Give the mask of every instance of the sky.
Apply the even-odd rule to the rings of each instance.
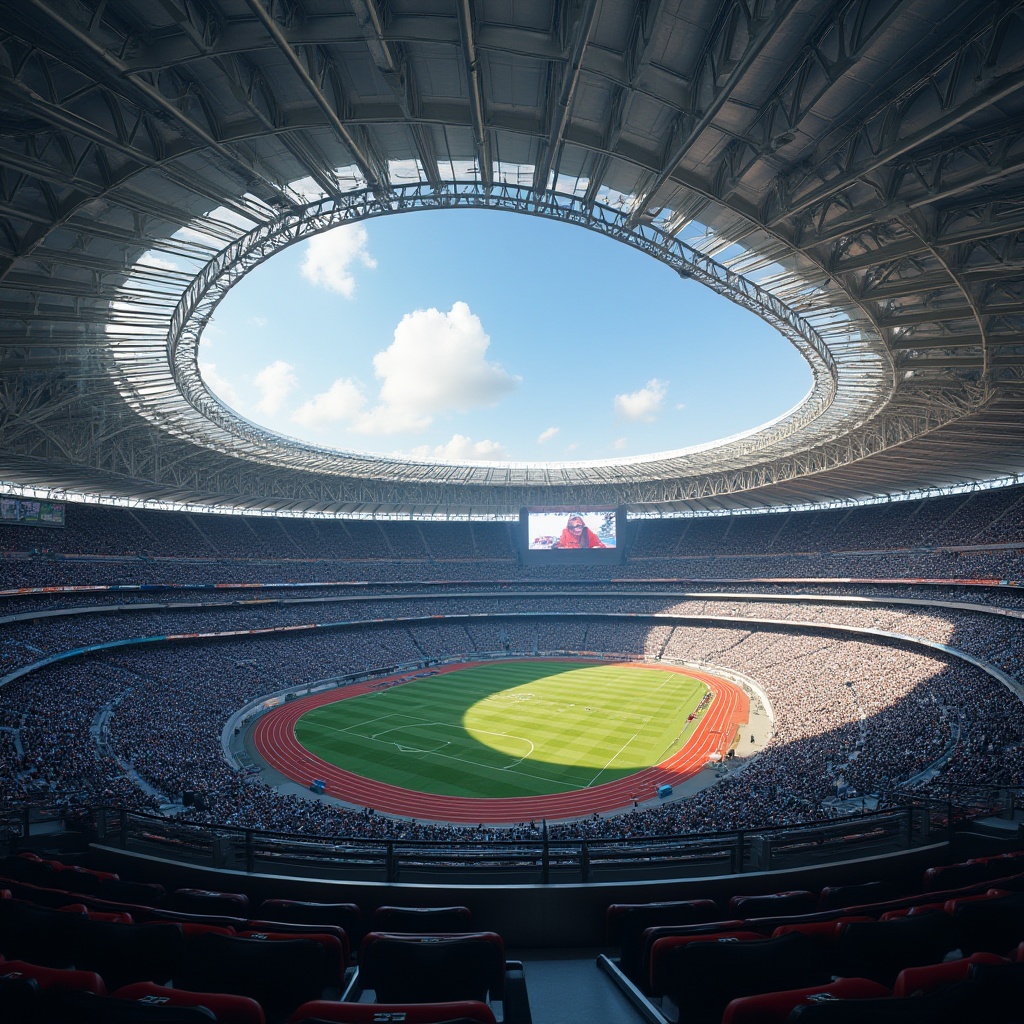
[[[508,212],[453,210],[406,213],[334,229],[284,249],[239,282],[219,305],[202,338],[198,359],[205,382],[220,399],[245,417],[284,435],[338,449],[441,459],[534,462],[614,459],[690,447],[751,429],[784,413],[803,399],[811,385],[810,369],[792,346],[761,319],[640,252],[583,228]]]

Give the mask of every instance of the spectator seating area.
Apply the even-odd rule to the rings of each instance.
[[[355,904],[323,904],[270,898],[252,906],[246,894],[190,889],[166,890],[160,882],[124,882],[115,875],[21,852],[0,862],[0,1014],[11,1021],[102,1020],[218,1020],[246,1024],[323,1020],[345,1022],[380,1020],[424,1003],[439,1004],[419,1020],[467,1019],[486,1023],[531,1024],[522,964],[507,960],[500,935],[475,929],[467,908],[379,907],[367,915]],[[138,1003],[138,1017],[118,1003]],[[202,1006],[212,1017],[184,1011]],[[152,1007],[168,1007],[162,1017]]]
[[[0,860],[0,1016],[11,1021],[224,1021],[232,1024],[407,1021],[527,1024],[558,1020],[555,1008],[584,993],[527,991],[530,961],[508,960],[502,939],[462,907],[365,907],[292,901],[284,897],[256,901],[246,894],[163,887],[159,865],[147,864],[145,880],[124,880],[112,873],[23,852]],[[1019,1022],[1024,969],[1024,852],[1009,852],[927,869],[913,890],[893,893],[886,882],[831,885],[817,891],[749,892],[738,878],[733,897],[608,907],[608,944],[582,982],[597,986],[603,973],[614,980],[634,1014],[608,1016],[608,1024],[629,1021],[732,1024],[820,1020]]]

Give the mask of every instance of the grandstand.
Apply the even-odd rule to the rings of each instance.
[[[548,1024],[788,1019],[781,988],[880,1001],[871,1012],[1005,1020],[1005,994],[1020,991],[1024,762],[1024,437],[1019,133],[1024,5],[940,0],[651,3],[641,0],[282,3],[53,3],[2,4],[0,395],[0,955],[0,1008],[16,1020],[143,1018],[137,1000],[177,1002],[204,991],[206,1012],[177,1007],[181,1020],[361,1020],[360,1013]],[[452,206],[523,213],[578,224],[635,247],[766,319],[806,358],[814,383],[800,406],[740,438],[619,461],[458,464],[330,450],[279,436],[240,417],[212,394],[197,369],[198,340],[217,303],[243,275],[283,247],[344,221]],[[650,784],[607,807],[477,821],[429,808],[371,807],[353,791],[312,795],[305,764],[285,779],[258,734],[289,701],[504,658],[664,663],[727,682],[750,700],[750,723],[668,798]],[[535,557],[521,508],[621,509],[614,561]]]

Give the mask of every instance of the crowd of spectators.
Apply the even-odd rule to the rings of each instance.
[[[909,785],[929,792],[953,784],[1024,785],[1024,706],[1011,692],[976,667],[938,652],[808,628],[806,623],[890,632],[960,649],[1021,679],[1024,654],[1022,619],[992,612],[1024,608],[1024,588],[969,587],[952,581],[1024,578],[1017,543],[1024,549],[1024,488],[861,508],[635,523],[629,560],[620,566],[525,567],[517,564],[512,524],[339,522],[69,507],[65,530],[0,526],[0,592],[31,586],[96,585],[325,584],[268,590],[223,588],[0,596],[0,676],[66,650],[131,637],[406,618],[425,621],[370,624],[249,638],[130,647],[49,665],[0,688],[0,786],[11,804],[102,804],[155,809],[191,793],[203,796],[192,818],[256,827],[381,838],[474,838],[478,830],[394,818],[275,791],[225,760],[220,734],[231,713],[282,688],[428,660],[491,654],[526,656],[557,652],[603,652],[727,668],[757,680],[775,711],[773,730],[765,748],[708,790],[669,804],[552,826],[554,836],[611,836],[703,831],[812,820],[835,814],[839,792],[884,793]],[[517,837],[536,834],[536,823],[483,832]],[[951,580],[938,588],[893,581],[906,578]],[[614,618],[619,614],[681,616],[688,621]],[[327,586],[366,580],[369,586]],[[783,625],[720,620],[770,620]]]
[[[526,655],[584,649],[663,658],[732,669],[756,680],[768,697],[775,715],[772,739],[754,760],[704,793],[658,808],[554,826],[554,836],[638,835],[717,830],[818,819],[835,813],[832,799],[842,785],[859,792],[885,791],[906,783],[937,761],[942,765],[938,779],[1020,786],[1024,713],[1010,693],[973,666],[896,645],[748,625],[649,624],[642,621],[587,618],[561,624],[552,619],[534,622],[494,619],[474,623],[384,627],[131,650],[51,666],[7,687],[0,696],[0,725],[20,737],[21,757],[6,746],[0,783],[13,800],[24,802],[113,803],[148,809],[189,792],[202,794],[204,810],[187,812],[204,820],[262,828],[386,838],[473,837],[452,826],[410,822],[275,792],[226,762],[220,732],[232,711],[288,685],[431,658],[491,652]],[[893,609],[870,605],[839,609],[867,623],[876,612],[889,626]],[[922,628],[943,628],[925,612],[912,610]],[[490,831],[504,835],[529,833],[528,825]],[[777,609],[779,617],[801,611],[788,603]]]

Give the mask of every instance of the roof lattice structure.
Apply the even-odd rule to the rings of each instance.
[[[16,486],[241,509],[352,515],[501,517],[531,504],[625,504],[640,514],[762,507],[877,495],[981,480],[1024,471],[1024,3],[945,0],[436,0],[0,0],[0,477]],[[209,392],[196,367],[198,337],[221,296],[247,270],[286,244],[341,222],[453,205],[491,208],[570,221],[636,246],[760,314],[794,343],[810,362],[814,384],[803,405],[758,430],[714,444],[617,462],[448,464],[320,449],[272,434],[232,413]]]

